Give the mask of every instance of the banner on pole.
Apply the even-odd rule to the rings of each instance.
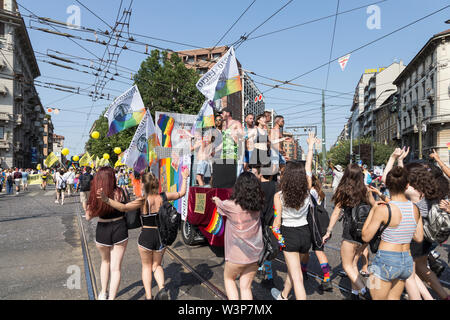
[[[135,85],[113,101],[113,103],[109,107],[104,116],[108,119],[109,130],[107,136],[113,135],[125,129],[136,126],[140,123],[145,114],[145,107],[138,89],[137,85]]]
[[[348,54],[338,59],[338,61],[343,72],[345,68],[350,56],[350,54]]]
[[[196,84],[197,89],[207,98],[205,99],[212,101],[217,100],[223,97],[242,90],[242,84],[233,46],[231,47],[208,72],[205,73]]]

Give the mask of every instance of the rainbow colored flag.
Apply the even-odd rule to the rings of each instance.
[[[161,129],[162,133],[162,141],[161,143],[162,147],[172,147],[171,138],[172,131],[175,123],[174,118],[171,117],[161,113],[157,122],[159,128]]]
[[[223,97],[242,90],[242,84],[233,46],[226,52],[226,54],[222,56],[214,66],[200,78],[196,85],[197,89],[205,96],[207,100],[212,101],[217,100]]]
[[[160,144],[156,134],[152,118],[150,112],[147,110],[145,115],[138,127],[128,149],[126,151],[121,162],[136,171],[140,172],[148,167],[151,167],[156,161],[156,154],[153,149]]]
[[[210,233],[214,235],[220,236],[223,234],[224,230],[223,217],[217,212],[217,208],[215,208],[211,219],[208,225],[205,229],[208,233]]]
[[[214,125],[214,112],[212,107],[209,101],[205,101],[202,106],[197,116],[195,123],[192,127],[191,132],[192,135],[194,135],[196,130],[200,130],[204,128],[213,127]]]
[[[113,101],[113,103],[109,107],[104,116],[108,118],[109,129],[107,135],[108,137],[115,134],[125,129],[136,126],[141,122],[145,114],[145,107],[137,86],[135,85]]]

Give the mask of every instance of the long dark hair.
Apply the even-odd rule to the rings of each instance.
[[[249,211],[261,211],[263,207],[264,201],[264,194],[261,188],[260,182],[253,173],[249,172],[242,172],[238,178],[234,186],[233,192],[230,199],[235,201],[235,203],[240,205],[242,209]]]
[[[356,164],[349,164],[346,168],[344,172],[343,176],[333,196],[332,200],[337,206],[338,204],[342,207],[355,207],[359,204],[368,201],[368,192],[366,187],[364,183],[364,174],[360,167]]]
[[[304,162],[300,162],[288,161],[285,168],[284,172],[280,181],[280,188],[282,192],[284,205],[290,208],[294,208],[298,211],[303,205],[305,200],[309,195],[309,193]]]
[[[314,176],[313,174],[312,179],[312,187],[317,191],[319,198],[320,201],[324,201],[322,200],[325,199],[325,194],[322,188],[322,185],[320,181],[315,174]]]
[[[115,211],[111,206],[105,203],[100,199],[97,199],[97,190],[102,188],[105,195],[109,198],[117,199],[120,195],[120,189],[117,187],[116,182],[114,170],[110,167],[101,167],[95,175],[91,183],[91,189],[88,202],[88,206],[92,216],[95,217],[101,217],[106,215]]]
[[[405,167],[408,173],[408,179],[409,185],[421,193],[428,200],[435,200],[439,198],[439,186],[436,179],[433,175],[431,171],[421,163],[414,162],[412,163],[408,163]]]

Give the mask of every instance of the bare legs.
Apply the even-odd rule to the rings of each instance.
[[[121,278],[121,267],[128,240],[110,247],[97,244],[97,247],[100,253],[102,262],[101,263],[100,271],[101,285],[101,294],[106,294],[108,286],[108,281],[110,286],[109,296],[109,300],[114,300],[116,296],[119,286]]]
[[[367,246],[367,244],[361,245],[356,244],[343,240],[341,247],[341,255],[342,265],[344,270],[347,274],[351,282],[352,289],[358,291],[365,287],[364,283],[361,278],[358,269],[356,256],[358,258]]]
[[[146,295],[146,299],[150,300],[152,297],[151,285],[152,281],[152,273],[154,273],[155,279],[157,284],[160,291],[164,286],[165,279],[164,278],[164,272],[161,264],[164,252],[164,249],[162,252],[150,251],[139,247],[139,252],[141,257],[142,267],[142,279]]]
[[[251,289],[251,285],[254,278],[256,274],[258,267],[256,263],[245,265],[232,263],[227,261],[225,264],[224,277],[224,281],[226,293],[229,300],[239,300],[239,293],[235,281],[238,276],[240,276],[239,284],[241,296],[241,300],[252,300],[253,298]]]

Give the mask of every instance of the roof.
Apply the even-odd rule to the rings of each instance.
[[[410,62],[406,67],[393,82],[393,83],[397,85],[402,79],[404,77],[408,74],[409,71],[415,63],[427,49],[429,49],[433,43],[434,42],[438,39],[443,37],[450,36],[450,29],[446,29],[448,30],[443,31],[432,36],[416,55]]]

